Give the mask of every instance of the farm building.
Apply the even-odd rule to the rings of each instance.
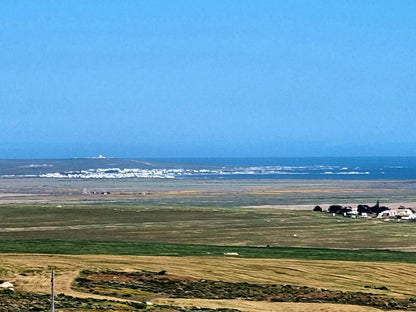
[[[409,220],[410,219],[416,219],[416,215],[413,209],[409,208],[397,208],[399,209],[395,209],[387,210],[383,211],[378,214],[377,218],[397,218]]]

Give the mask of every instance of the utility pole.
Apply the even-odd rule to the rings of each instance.
[[[52,269],[51,276],[51,311],[54,312],[55,312],[54,295],[54,272]]]

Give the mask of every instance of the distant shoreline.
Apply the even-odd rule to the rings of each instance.
[[[359,204],[367,204],[373,207],[379,199],[381,205],[397,208],[401,205],[416,208],[416,181],[412,180],[303,180],[295,179],[291,180],[255,179],[225,179],[221,180],[211,179],[62,179],[40,178],[13,178],[11,179],[0,179],[0,204],[78,204],[118,204],[158,206],[211,207],[239,207],[308,210],[319,204],[325,209],[331,204],[336,204],[355,207]]]

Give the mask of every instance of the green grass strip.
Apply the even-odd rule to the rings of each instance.
[[[416,252],[406,252],[383,250],[370,250],[366,249],[354,250],[315,248],[283,247],[256,247],[234,246],[224,246],[189,244],[175,244],[129,241],[106,242],[98,241],[80,241],[58,240],[0,240],[0,253],[32,253],[55,254],[72,254],[76,255],[85,254],[120,255],[173,256],[228,256],[227,253],[239,253],[236,257],[247,258],[299,259],[312,260],[336,260],[359,261],[388,261],[393,262],[416,263]]]

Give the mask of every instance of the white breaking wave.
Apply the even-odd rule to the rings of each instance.
[[[56,172],[40,174],[39,177],[44,178],[63,178],[98,179],[143,178],[150,178],[171,179],[183,177],[214,176],[247,175],[306,175],[310,173],[303,171],[299,171],[299,169],[305,170],[307,167],[289,167],[280,166],[276,167],[249,167],[229,168],[207,169],[194,169],[176,168],[154,169],[128,168],[123,169],[119,168],[104,168],[62,172]]]
[[[344,172],[346,171],[340,172],[335,172],[327,171],[321,174],[328,175],[368,175],[371,173],[367,171],[363,172],[355,171]]]
[[[111,179],[128,178],[175,178],[176,173],[180,173],[180,171],[176,172],[179,169],[140,169],[136,168],[128,169],[112,168],[104,169],[98,168],[100,169],[92,169],[76,171],[70,171],[61,173],[57,172],[53,173],[47,173],[39,175],[39,177],[46,178],[73,178],[94,179],[98,179],[107,178]]]
[[[137,178],[162,179],[171,179],[188,177],[190,178],[194,177],[199,178],[213,177],[252,176],[270,176],[275,175],[286,176],[318,174],[323,175],[369,175],[370,171],[358,170],[355,168],[351,171],[347,171],[347,167],[324,165],[314,165],[312,166],[261,166],[233,167],[229,166],[212,168],[161,168],[105,168],[64,171],[60,172],[54,172],[40,173],[37,175],[30,174],[1,176],[4,177],[13,177],[11,176],[71,179],[114,179]],[[153,165],[150,163],[142,162],[147,165]]]
[[[50,164],[29,164],[31,165],[21,166],[18,168],[28,168],[32,169],[43,168],[50,168],[54,166]]]

